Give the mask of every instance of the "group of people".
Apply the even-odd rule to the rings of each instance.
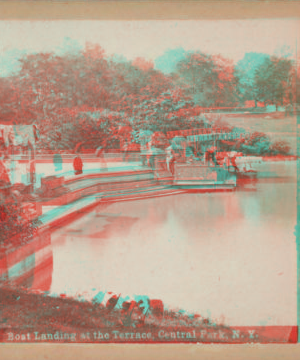
[[[189,162],[200,160],[199,154],[195,155],[195,151],[190,147],[178,150],[171,145],[164,150],[160,150],[159,154],[152,149],[148,150],[143,157],[145,161],[147,161],[148,166],[154,169],[155,167],[155,158],[158,157],[162,158],[165,163],[165,167],[173,176],[175,173],[175,164],[177,161],[191,163]],[[233,167],[235,171],[238,171],[238,167],[236,163],[236,155],[228,156],[221,160],[217,158],[217,151],[214,147],[206,150],[203,156],[205,165],[222,166],[229,168]],[[96,149],[95,155],[100,161],[102,171],[108,171],[105,155],[105,146],[101,146]],[[73,160],[73,166],[75,175],[79,175],[83,173],[83,162],[79,153],[77,153]],[[62,164],[61,154],[56,154],[53,161],[57,172],[62,169]]]
[[[161,157],[165,157],[165,165],[166,169],[174,175],[175,171],[175,162],[182,162],[191,163],[195,161],[201,161],[201,157],[204,165],[217,167],[222,166],[227,169],[231,169],[238,173],[239,169],[236,161],[237,155],[235,154],[229,154],[223,158],[219,158],[217,150],[215,147],[208,149],[203,154],[199,153],[196,154],[193,148],[189,147],[179,150],[175,148],[175,150],[171,145],[165,149]],[[155,168],[155,155],[148,152],[148,164],[151,168]]]
[[[146,153],[143,157],[145,158],[143,163],[145,164],[145,160],[147,160],[147,164],[153,169],[155,168],[155,158],[159,159],[159,161],[165,165],[163,167],[167,170],[173,175],[175,174],[175,163],[178,162],[200,160],[195,156],[193,148],[188,147],[181,149],[175,148],[171,145],[164,149],[164,150],[160,149],[150,148]]]

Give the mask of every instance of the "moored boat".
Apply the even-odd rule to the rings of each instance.
[[[203,190],[232,190],[236,188],[237,181],[237,177],[235,173],[232,173],[220,166],[215,166],[207,165],[201,162],[194,162],[190,164],[184,163],[175,163],[175,171],[173,185],[179,188]]]

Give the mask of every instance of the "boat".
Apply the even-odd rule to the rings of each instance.
[[[207,164],[199,161],[196,161],[189,164],[187,163],[175,163],[175,170],[173,184],[176,188],[181,188],[193,190],[235,190],[237,183],[237,175],[220,166]]]
[[[200,191],[233,190],[236,188],[237,182],[237,177],[236,173],[228,171],[228,167],[219,166],[216,161],[210,160],[206,157],[204,161],[200,160],[200,158],[195,156],[192,150],[188,145],[184,143],[185,139],[179,137],[172,140],[173,165],[173,169],[168,169],[167,160],[167,155],[165,151],[151,155],[155,158],[153,169],[157,180],[161,183],[167,183],[177,189],[185,189],[189,191]]]

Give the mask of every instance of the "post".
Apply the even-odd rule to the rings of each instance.
[[[36,175],[35,156],[35,149],[33,145],[29,140],[28,143],[28,149],[30,149],[29,166],[30,179],[29,180],[30,184],[31,192],[34,192],[35,191]]]
[[[14,146],[12,143],[10,147],[10,168],[11,176],[11,180],[12,186],[15,182],[15,174],[16,168],[14,152]]]

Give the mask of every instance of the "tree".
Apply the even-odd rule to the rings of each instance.
[[[214,102],[213,96],[218,77],[218,73],[214,71],[214,62],[210,56],[199,52],[200,53],[189,53],[183,60],[179,61],[176,67],[177,71],[179,74],[189,86],[189,94],[193,96],[194,100],[199,104],[205,106],[211,106]]]
[[[255,104],[255,107],[257,107],[258,97],[257,89],[255,86],[255,73],[258,68],[265,60],[269,58],[269,54],[250,52],[245,54],[244,58],[237,63],[236,67],[236,71],[239,78],[239,84],[238,82],[239,91],[241,95],[241,101],[254,100]]]
[[[270,148],[270,152],[274,155],[279,155],[277,154],[283,155],[287,155],[290,153],[291,149],[290,145],[285,141],[279,140],[271,144]]]
[[[73,151],[78,143],[83,143],[83,148],[88,149],[95,149],[102,145],[108,148],[117,148],[120,140],[119,131],[120,126],[126,124],[126,121],[118,114],[106,111],[105,112],[97,111],[93,112],[79,111],[76,113],[70,113],[65,111],[49,120],[42,123],[40,128],[41,136],[37,144],[39,150],[49,149],[54,150],[69,150]]]
[[[263,63],[259,66],[255,72],[255,87],[258,100],[262,101],[268,104],[274,104],[277,110],[278,105],[283,105],[285,101],[289,102],[291,100],[290,95],[292,92],[292,81],[291,77],[292,65],[292,61],[288,59],[273,56],[265,59]]]
[[[154,99],[162,93],[168,90],[172,87],[170,78],[166,76],[159,71],[153,69],[153,64],[139,57],[132,62],[125,62],[119,63],[111,62],[110,65],[114,81],[113,90],[116,95],[116,100],[111,105],[114,110],[125,113],[129,115],[133,113],[134,107],[147,99]]]
[[[209,107],[214,105],[217,106],[222,106],[235,104],[238,100],[237,89],[238,78],[232,62],[220,56],[213,56],[198,52],[191,53],[191,52],[186,55],[184,59],[178,62],[176,68],[180,79],[189,86],[187,93],[193,97],[194,102],[202,106]]]
[[[237,105],[240,101],[239,77],[232,60],[227,59],[219,55],[212,56],[215,66],[215,70],[218,74],[217,86],[217,90],[215,93],[215,104],[218,106],[233,106]]]
[[[171,49],[166,51],[160,56],[155,59],[155,68],[161,71],[166,74],[170,74],[176,71],[176,66],[178,62],[184,59],[187,53],[183,48],[177,48],[175,49]]]
[[[131,116],[131,119],[134,130],[149,130],[154,132],[159,131],[165,132],[169,131],[189,128],[189,123],[187,120],[191,115],[194,105],[190,98],[183,93],[180,89],[175,89],[162,93],[154,99],[147,96],[145,98],[141,103],[133,108]]]
[[[27,55],[20,59],[20,71],[15,77],[1,79],[0,88],[2,92],[0,115],[4,118],[14,119],[21,123],[43,122],[55,117],[63,109],[72,109],[84,106],[97,109],[112,109],[130,116],[134,107],[147,99],[154,99],[162,93],[170,89],[171,85],[171,78],[154,69],[152,63],[141,58],[137,58],[132,62],[124,61],[114,61],[114,57],[108,59],[100,45],[89,44],[82,50],[72,44],[67,51],[57,53],[41,53]]]
[[[266,134],[259,132],[255,132],[250,135],[250,136],[240,143],[240,148],[246,153],[256,155],[265,155],[269,153],[270,151],[270,147],[271,143],[270,139]]]
[[[32,238],[37,232],[37,229],[40,224],[40,221],[35,219],[33,220],[29,220],[24,218],[24,213],[20,202],[15,195],[11,193],[3,198],[0,192],[0,224],[1,228],[0,237],[0,242],[1,246],[9,246],[14,245],[19,246],[21,242],[28,241],[28,238]]]
[[[133,66],[138,68],[144,71],[148,71],[153,69],[154,67],[154,63],[152,61],[148,61],[145,59],[141,57],[138,57],[134,59],[132,63]]]
[[[96,45],[87,44],[85,51],[67,52],[61,56],[51,53],[44,54],[42,53],[29,55],[21,59],[21,69],[18,77],[15,82],[16,92],[18,98],[17,102],[20,115],[29,110],[33,110],[36,118],[47,119],[57,112],[58,109],[80,106],[84,104],[93,107],[107,107],[109,103],[113,98],[112,85],[112,78],[110,70],[102,49]]]
[[[16,111],[17,105],[16,103],[14,87],[12,83],[12,78],[0,78],[0,117],[1,121],[9,123],[16,115]]]

